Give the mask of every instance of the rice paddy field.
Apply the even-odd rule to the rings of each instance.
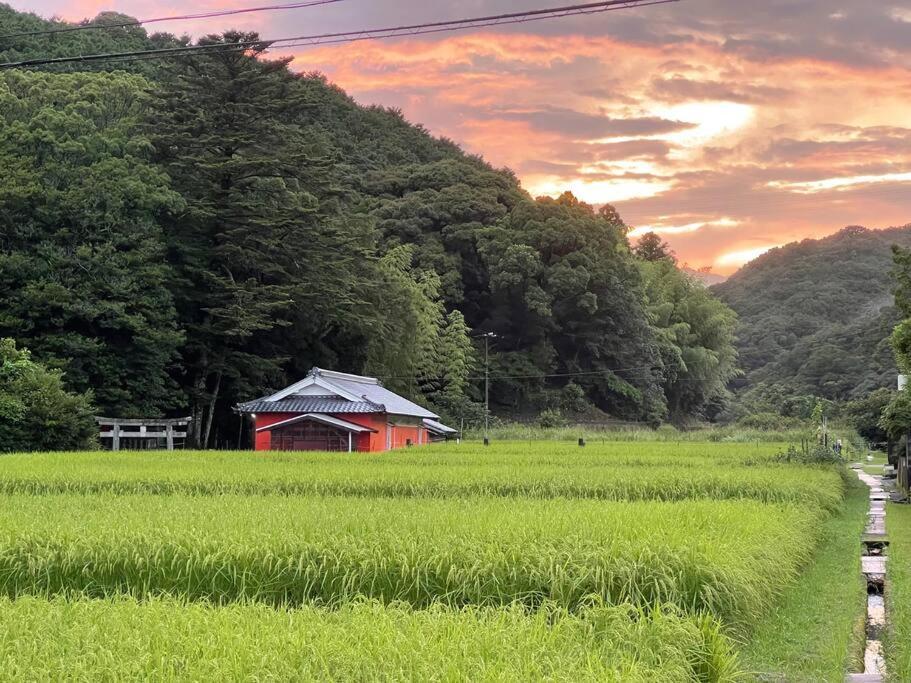
[[[836,519],[845,514],[846,480],[837,468],[777,463],[778,444],[625,442],[578,445],[552,442],[443,445],[384,454],[174,452],[17,454],[0,457],[0,670],[11,680],[490,680],[725,681],[763,679],[781,669],[750,642],[768,625],[813,566]],[[827,626],[823,613],[813,628]]]

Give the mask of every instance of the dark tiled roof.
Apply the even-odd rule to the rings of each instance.
[[[336,397],[306,396],[307,397],[292,396],[275,401],[257,400],[238,405],[240,412],[259,413],[312,413],[349,414],[385,412],[385,408],[381,405],[368,401],[350,401]]]

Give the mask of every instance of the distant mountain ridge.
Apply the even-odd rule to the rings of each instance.
[[[810,239],[773,249],[740,269],[725,282],[712,287],[713,291],[739,314],[738,348],[745,375],[738,388],[746,391],[776,384],[792,392],[816,395],[835,400],[852,398],[894,383],[896,370],[887,338],[899,317],[891,302],[892,245],[911,246],[911,224],[902,227],[874,230],[852,225],[829,237],[817,240]]]
[[[698,280],[707,286],[712,286],[726,281],[727,276],[714,273],[707,269],[703,268],[696,269],[685,264],[681,266],[681,270],[692,277]]]

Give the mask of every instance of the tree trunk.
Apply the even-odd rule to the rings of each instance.
[[[203,435],[202,448],[204,449],[208,448],[209,439],[214,418],[214,411],[220,391],[220,387],[222,378],[222,372],[220,369],[216,375],[215,385],[211,394],[208,406],[208,411],[205,430]]]
[[[201,373],[198,379],[194,382],[195,392],[192,403],[192,420],[188,428],[190,440],[194,448],[203,448],[201,437],[204,412],[203,400],[202,398],[205,393],[205,374]]]

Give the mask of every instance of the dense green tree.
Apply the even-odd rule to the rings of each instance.
[[[896,306],[904,319],[896,324],[891,335],[891,343],[897,365],[901,371],[907,374],[911,373],[911,250],[894,245],[892,249],[893,257],[892,279]]]
[[[864,438],[875,443],[881,443],[887,441],[888,435],[879,422],[886,408],[894,397],[895,392],[890,389],[883,388],[877,390],[862,398],[848,402],[844,407],[844,413],[851,422],[856,431]]]
[[[438,342],[444,315],[443,307],[439,297],[440,281],[434,272],[414,269],[412,265],[413,247],[404,245],[389,251],[380,261],[380,287],[391,315],[385,319],[382,331],[370,338],[367,371],[386,379],[387,386],[413,397],[418,396],[425,383],[432,382],[439,374]]]
[[[169,188],[167,176],[149,162],[149,143],[135,128],[147,107],[146,80],[124,74],[47,74],[9,71],[0,80],[0,250],[0,333],[28,344],[38,360],[65,370],[66,385],[79,392],[93,389],[100,410],[123,416],[156,415],[183,402],[181,394],[167,376],[181,338],[169,288],[173,283],[173,271],[167,264],[158,218],[180,208],[181,198]]]
[[[440,377],[441,385],[437,392],[440,397],[450,402],[463,400],[468,397],[471,373],[477,370],[477,360],[475,351],[470,338],[470,331],[461,312],[455,309],[447,315],[439,337]]]
[[[40,33],[44,31],[71,28],[71,24],[61,21],[47,21],[33,14],[19,12],[0,2],[0,26],[4,35],[23,34],[0,41],[0,62],[11,62],[39,58],[53,58],[104,53],[115,53],[178,45],[187,42],[166,34],[148,35],[142,26],[113,26],[117,24],[135,22],[135,18],[115,12],[107,11],[78,23],[104,25],[108,27],[104,30],[64,31],[52,34]],[[41,67],[42,69],[57,72],[73,72],[127,70],[154,78],[162,64],[154,61],[135,60],[130,62],[68,63]]]
[[[456,310],[446,314],[440,292],[440,280],[435,272],[416,269],[412,266],[414,246],[404,245],[390,250],[380,261],[381,285],[388,314],[383,317],[385,323],[381,333],[372,337],[369,343],[368,371],[386,379],[386,386],[417,399],[423,396],[436,405],[451,412],[460,409],[467,410],[469,376],[474,366],[474,353],[469,330],[460,312]]]
[[[905,373],[911,372],[911,250],[893,244],[892,251],[893,260],[892,277],[896,307],[905,318],[896,325],[891,336],[891,342],[898,368]],[[911,432],[911,392],[906,388],[891,395],[891,400],[882,408],[879,426],[890,438],[897,439]],[[883,399],[876,402],[881,404],[886,396],[876,397]]]
[[[635,254],[642,260],[651,262],[666,261],[676,261],[675,256],[669,245],[660,238],[660,236],[653,232],[649,232],[642,236],[637,243],[634,249]]]
[[[878,425],[893,439],[897,440],[911,432],[911,392],[905,391],[896,392],[884,409]]]
[[[518,204],[497,229],[485,234],[481,249],[490,272],[491,303],[483,329],[497,333],[498,370],[508,375],[549,374],[572,375],[597,407],[618,416],[653,421],[663,417],[667,408],[659,383],[661,360],[644,305],[643,281],[626,239],[626,227],[610,206],[597,212],[568,193],[555,200],[546,198]],[[496,400],[516,407],[543,384],[532,382],[497,382]]]
[[[727,321],[719,321],[718,340],[703,330],[714,313],[711,300],[667,284],[647,295],[647,283],[626,238],[628,230],[612,206],[597,211],[571,197],[531,199],[511,172],[496,169],[405,120],[400,111],[360,106],[318,74],[293,75],[285,61],[269,62],[255,49],[169,60],[95,65],[90,68],[110,71],[108,84],[135,83],[138,105],[105,110],[90,92],[87,102],[114,123],[87,146],[119,161],[104,178],[85,175],[103,188],[105,222],[84,187],[76,192],[67,219],[105,228],[84,230],[109,251],[94,246],[91,276],[83,277],[83,261],[46,260],[29,232],[10,230],[8,273],[19,265],[47,290],[36,289],[31,305],[50,303],[95,325],[76,324],[38,307],[34,321],[10,299],[0,329],[36,342],[36,356],[45,357],[40,339],[66,339],[68,345],[51,356],[68,366],[67,381],[76,386],[97,386],[99,400],[116,412],[176,409],[186,396],[199,444],[225,443],[233,404],[288,384],[315,364],[383,376],[389,385],[456,418],[477,416],[481,385],[470,333],[491,332],[491,400],[495,411],[602,411],[618,417],[656,422],[666,416],[669,397],[676,413],[711,413],[719,395],[715,384],[686,389],[683,374],[701,369],[720,382],[728,362],[719,355]],[[152,47],[185,41],[131,27],[59,35],[60,48],[70,53]],[[31,229],[46,218],[44,198],[30,211],[29,181],[13,163],[6,183],[15,221]],[[119,303],[117,325],[131,324],[129,335],[101,326],[111,294],[127,277],[126,271],[150,284],[141,294],[126,286],[129,301]],[[47,150],[31,140],[42,153],[74,165],[73,130],[58,139],[48,111]],[[37,36],[0,47],[8,59],[42,55],[55,39]],[[641,258],[670,263],[674,257],[658,238],[640,243]],[[17,31],[54,25],[0,6],[0,19],[10,16]],[[82,359],[95,353],[96,344],[113,352],[92,376],[80,375]],[[107,370],[122,367],[148,375],[148,385],[134,384]],[[201,40],[212,45],[257,39],[254,34],[230,33]],[[675,297],[658,325],[657,293]],[[140,200],[114,190],[132,182]],[[152,109],[143,112],[145,87],[154,93]],[[67,289],[82,305],[59,304]],[[149,86],[126,74],[127,70],[149,76]],[[119,24],[124,17],[104,14],[98,21]],[[75,86],[63,103],[82,102]],[[144,127],[137,131],[132,121],[144,112]],[[49,242],[69,245],[63,231]]]
[[[22,451],[74,450],[90,448],[96,442],[97,428],[92,413],[91,392],[76,394],[66,392],[59,371],[51,371],[32,360],[27,349],[18,349],[13,339],[0,339],[0,451],[9,452]]]
[[[894,298],[896,306],[903,317],[907,318],[911,317],[911,248],[903,247],[894,243],[891,250],[893,263],[891,272]]]
[[[225,409],[240,396],[253,394],[284,381],[283,364],[298,348],[276,344],[276,330],[304,320],[321,335],[360,302],[355,282],[368,240],[356,231],[357,221],[347,226],[330,200],[331,166],[321,141],[304,134],[300,123],[311,103],[284,61],[269,62],[235,50],[184,61],[163,79],[154,113],[147,123],[159,160],[184,198],[187,209],[165,225],[170,256],[182,281],[175,291],[187,338],[182,353],[198,444],[208,444],[216,411]],[[255,35],[233,33],[204,39],[201,44],[230,43],[255,40]]]
[[[703,284],[691,276],[679,270],[673,260],[663,257],[655,260],[646,260],[642,264],[652,324],[658,329],[662,345],[664,389],[672,418],[679,421],[693,415],[703,415],[706,408],[715,400],[724,395],[728,383],[737,373],[737,355],[734,343],[736,316],[732,310],[713,296]]]
[[[478,250],[479,238],[485,229],[496,225],[523,197],[513,177],[493,170],[470,158],[449,158],[424,164],[415,164],[368,174],[361,184],[362,191],[375,198],[373,211],[385,249],[401,244],[415,244],[414,258],[416,267],[437,272],[441,279],[442,293],[446,304],[461,309],[471,324],[477,325],[483,317],[489,298],[488,274]]]

